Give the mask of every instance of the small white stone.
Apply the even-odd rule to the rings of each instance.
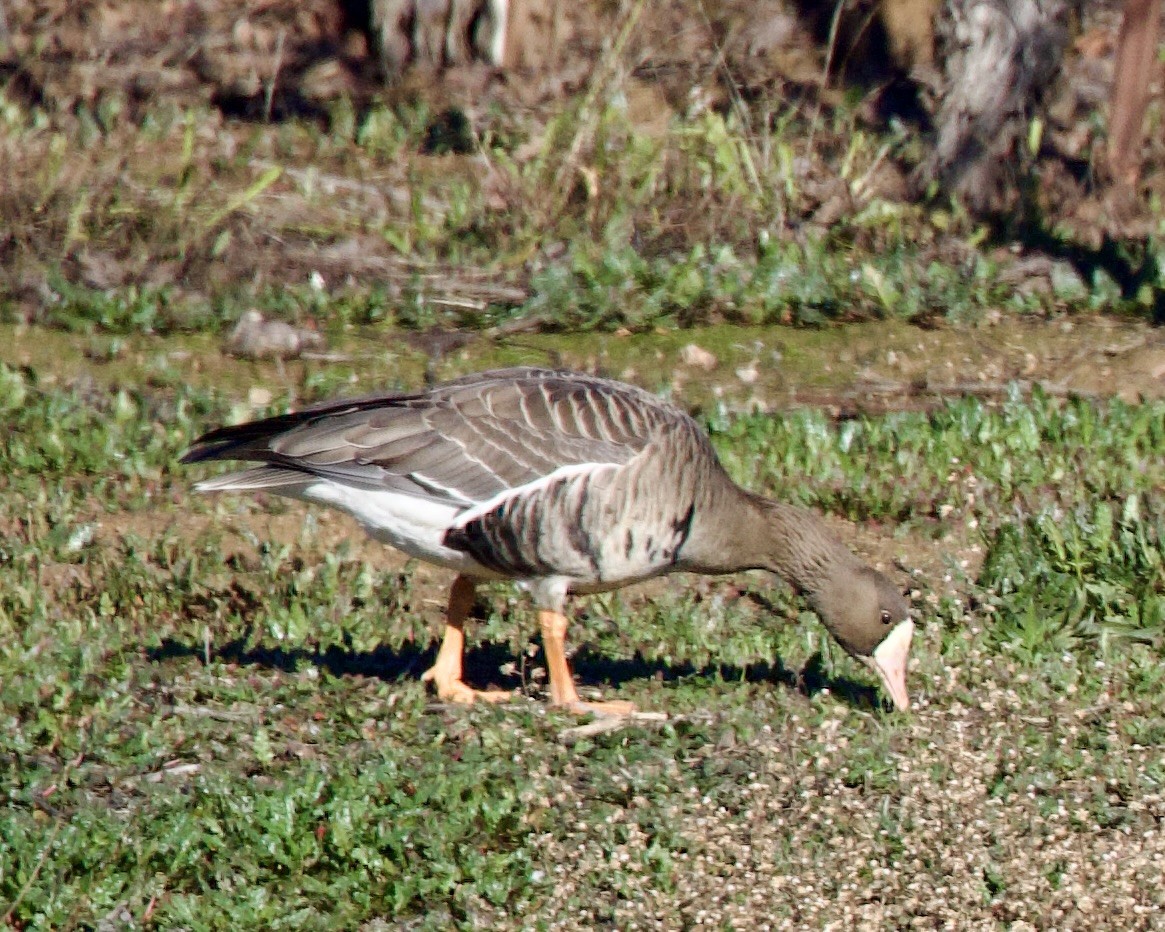
[[[714,370],[719,364],[718,358],[711,352],[691,342],[682,348],[679,355],[681,363],[708,371]]]

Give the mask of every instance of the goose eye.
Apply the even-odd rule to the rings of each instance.
[[[888,625],[891,623],[892,619],[891,613],[887,610],[883,610],[880,617],[882,625]]]

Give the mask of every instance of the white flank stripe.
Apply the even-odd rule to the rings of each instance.
[[[586,475],[593,476],[603,471],[617,469],[622,464],[606,463],[582,463],[563,466],[546,475],[526,484],[501,492],[461,514],[454,525],[459,528],[493,510],[503,503],[508,501],[537,493],[562,479],[568,479]]]
[[[442,493],[450,499],[458,502],[465,506],[474,505],[473,501],[465,496],[461,491],[434,481],[422,473],[410,472],[405,476],[427,490]]]

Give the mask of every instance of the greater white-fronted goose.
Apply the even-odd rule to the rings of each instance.
[[[553,704],[604,712],[629,711],[629,703],[581,703],[564,655],[566,594],[608,590],[674,571],[720,574],[760,568],[780,575],[804,595],[842,647],[874,668],[898,709],[909,707],[905,677],[913,626],[906,601],[886,577],[863,563],[829,532],[816,513],[749,492],[730,480],[707,437],[690,416],[646,391],[618,382],[571,372],[516,367],[470,375],[424,391],[325,403],[297,412],[214,430],[201,437],[182,459],[185,464],[217,459],[255,461],[263,465],[200,482],[198,491],[264,490],[337,508],[353,516],[371,536],[414,557],[455,571],[443,640],[434,666],[424,674],[444,700],[503,699],[511,694],[473,691],[462,682],[463,627],[478,580],[513,579],[525,585],[537,604]]]

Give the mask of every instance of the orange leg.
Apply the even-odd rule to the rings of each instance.
[[[512,692],[496,690],[484,691],[473,690],[462,681],[462,662],[464,647],[464,623],[473,604],[475,587],[473,581],[463,576],[458,576],[452,586],[446,616],[444,636],[434,665],[422,675],[422,682],[433,681],[439,699],[459,703],[470,704],[477,700],[492,702],[503,702],[512,698]]]
[[[634,704],[626,701],[588,702],[580,700],[565,655],[565,633],[568,623],[563,613],[551,610],[539,610],[538,615],[549,674],[550,699],[552,705],[566,707],[575,712],[603,715],[628,715],[634,711]]]

